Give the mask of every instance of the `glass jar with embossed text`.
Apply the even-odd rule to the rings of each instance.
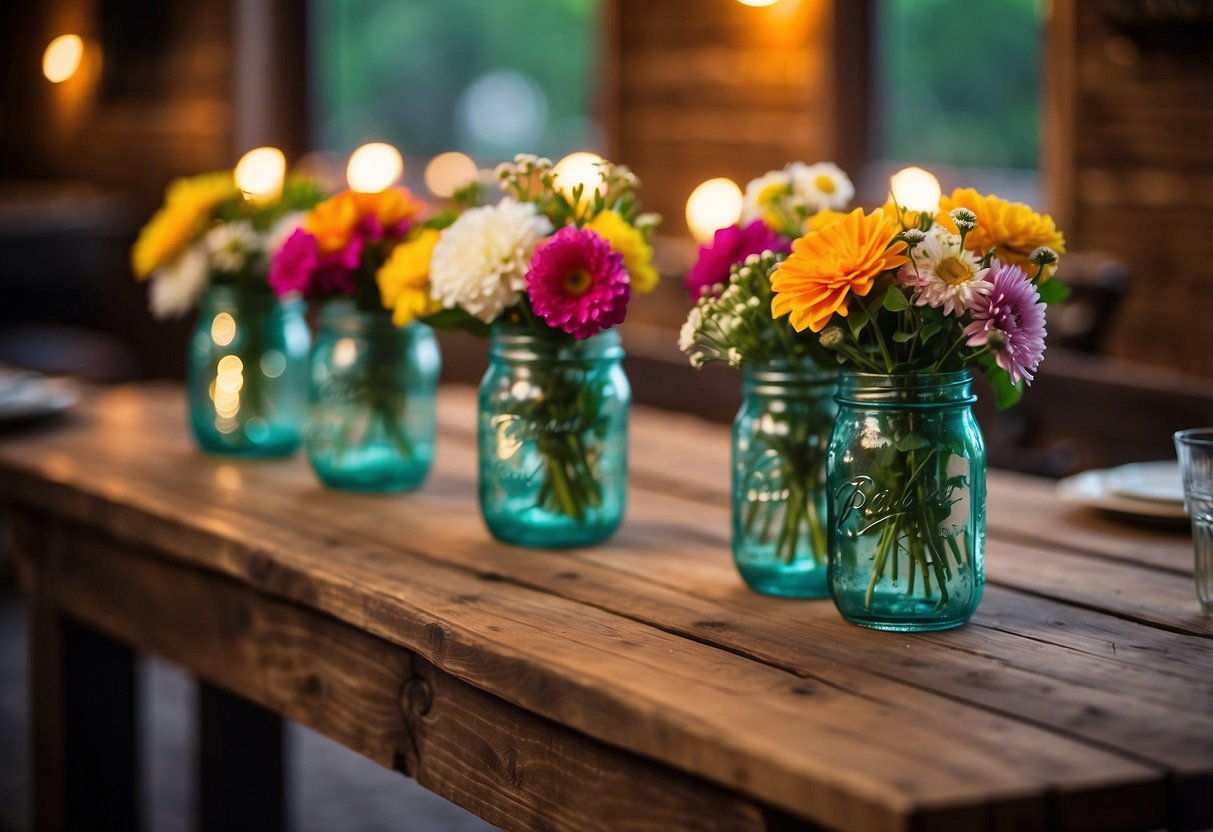
[[[311,356],[311,397],[305,441],[308,459],[320,480],[330,488],[364,492],[393,492],[416,488],[426,479],[433,459],[436,429],[436,398],[441,364],[438,343],[429,327],[415,322],[399,329],[385,310],[362,310],[346,299],[328,302],[321,314],[316,343]]]
[[[973,414],[972,379],[967,371],[935,374],[881,375],[840,372],[837,399],[839,410],[827,455],[830,540],[828,577],[831,596],[843,617],[853,623],[877,629],[901,631],[932,631],[960,626],[969,620],[980,602],[984,581],[986,455],[982,436]]]
[[[630,387],[621,365],[623,353],[618,332],[609,329],[582,341],[554,331],[541,334],[520,326],[498,322],[490,333],[490,365],[479,392],[479,489],[481,513],[490,532],[502,542],[542,548],[585,546],[607,539],[618,527],[625,511]]]
[[[307,361],[311,341],[301,300],[280,300],[267,288],[220,284],[208,287],[200,300],[197,320],[189,342],[186,365],[186,390],[190,425],[198,445],[207,452],[236,457],[275,457],[293,454],[300,446],[307,409]]]

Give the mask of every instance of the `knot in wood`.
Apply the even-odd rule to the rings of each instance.
[[[407,725],[413,717],[423,717],[428,714],[433,704],[433,690],[429,681],[422,676],[414,675],[405,680],[402,686],[399,703],[402,717]]]

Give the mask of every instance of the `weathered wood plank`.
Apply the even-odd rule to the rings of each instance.
[[[415,654],[329,618],[268,597],[221,576],[143,555],[71,526],[49,532],[68,547],[56,588],[56,601],[73,614],[138,647],[184,665],[212,683],[309,726],[384,765],[416,778],[422,785],[508,829],[661,830],[678,829],[759,830],[765,825],[758,806],[692,777],[663,768],[532,715],[445,674]],[[222,812],[240,807],[230,805],[211,807]]]
[[[920,749],[955,733],[954,725],[964,724],[971,735],[1005,749],[997,774],[961,755],[952,764],[965,769],[965,781],[1002,781],[1030,793],[1038,777],[1080,795],[1102,779],[1133,783],[1135,768],[1031,728],[989,718],[978,711],[875,676],[862,680],[868,705],[861,709],[828,686],[805,698],[804,684],[751,663],[739,664],[715,654],[687,648],[685,639],[670,639],[584,607],[534,597],[494,580],[490,585],[502,598],[485,598],[484,581],[455,575],[416,555],[373,541],[351,543],[354,531],[369,526],[387,530],[397,523],[414,541],[441,534],[446,554],[462,546],[480,561],[480,578],[498,577],[495,560],[507,550],[487,542],[477,526],[460,528],[459,517],[466,516],[470,485],[439,475],[431,487],[409,497],[377,500],[323,492],[300,475],[298,462],[249,465],[215,464],[178,447],[180,438],[162,443],[174,464],[149,463],[149,443],[111,448],[105,461],[90,459],[87,448],[61,444],[70,455],[50,461],[51,479],[94,478],[93,488],[107,495],[101,499],[61,486],[55,494],[23,492],[22,499],[37,499],[136,539],[251,581],[254,585],[325,608],[393,639],[424,637],[425,646],[441,663],[461,660],[485,648],[468,629],[470,606],[508,634],[489,640],[516,662],[519,636],[544,653],[544,665],[521,664],[529,675],[551,670],[551,659],[559,658],[574,677],[555,679],[591,701],[603,691],[585,692],[584,675],[627,693],[631,712],[626,718],[615,700],[599,706],[636,725],[613,726],[616,741],[658,755],[687,751],[653,739],[686,735],[687,725],[680,723],[688,686],[738,673],[756,680],[769,678],[761,689],[800,690],[791,696],[815,700],[809,710],[777,696],[760,695],[749,685],[718,690],[695,690],[699,704],[719,704],[704,710],[720,737],[752,723],[754,708],[773,718],[786,711],[790,727],[763,719],[768,741],[776,727],[779,741],[758,755],[753,732],[735,739],[743,753],[730,749],[729,763],[695,764],[709,776],[782,795],[771,800],[804,801],[804,780],[797,791],[786,771],[762,769],[786,754],[784,744],[799,734],[801,747],[813,747],[826,730],[833,744],[854,742],[857,756],[835,746],[830,771],[851,781],[841,791],[864,792],[880,782],[881,754],[893,753],[885,777],[904,777],[914,766],[897,761],[898,748],[871,749],[870,737],[879,735],[917,759]],[[567,702],[535,701],[535,678],[526,686],[507,676],[481,678],[476,684],[530,698],[535,707],[560,710]],[[115,481],[106,466],[138,464],[148,494]],[[509,573],[516,576],[522,562],[575,563],[577,558],[513,551]],[[652,702],[654,686],[679,687],[658,708],[668,711],[660,721],[639,705]],[[923,807],[938,803],[917,784],[902,784],[898,805],[909,799]],[[634,541],[629,550],[626,530],[622,547],[595,552],[641,562],[648,556]],[[913,778],[943,778],[924,787],[949,791],[947,771],[913,772]],[[809,811],[835,811],[852,820],[826,791]],[[603,665],[643,676],[623,684],[616,678],[602,679]],[[698,639],[719,630],[719,619],[699,618]],[[433,618],[418,617],[418,608],[445,619],[445,626],[430,628]],[[578,639],[579,648],[571,653],[553,634]],[[566,711],[561,715],[581,727],[586,714]],[[289,529],[282,528],[281,516],[293,507],[296,516]],[[367,592],[387,580],[393,589],[384,596]],[[861,633],[830,618],[828,626],[845,633]],[[460,675],[482,669],[471,662],[457,665]],[[748,697],[749,708],[739,713],[733,697]],[[882,650],[893,649],[886,635],[872,640]],[[666,656],[676,644],[695,661],[687,665],[688,655]],[[841,725],[854,729],[849,738],[836,736]],[[889,719],[899,726],[893,733],[879,727]],[[869,786],[855,779],[858,770],[868,774]],[[937,730],[941,737],[916,736],[924,730]],[[626,662],[615,649],[622,638]],[[576,620],[578,632],[568,632],[568,622]],[[590,669],[585,668],[587,654],[596,657]],[[1157,809],[1148,797],[1138,804]],[[241,488],[240,478],[258,497]],[[595,723],[582,730],[605,730]],[[151,514],[136,507],[154,505]],[[862,729],[847,720],[866,721]],[[882,704],[873,714],[871,699]],[[184,538],[181,527],[195,530]],[[618,595],[618,585],[605,585]]]

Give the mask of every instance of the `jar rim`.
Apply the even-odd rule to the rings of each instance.
[[[878,407],[943,407],[970,406],[978,400],[971,390],[973,376],[966,368],[961,370],[937,373],[925,372],[894,374],[864,373],[846,370],[840,371],[838,391],[835,398],[838,403]]]
[[[588,338],[577,340],[563,333],[544,334],[528,327],[499,321],[490,327],[490,356],[516,362],[572,362],[605,359],[620,359],[624,354],[619,333],[615,327],[603,330]]]

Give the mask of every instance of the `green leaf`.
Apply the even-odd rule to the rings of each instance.
[[[889,311],[894,312],[904,311],[910,308],[910,304],[908,300],[899,288],[890,285],[885,294],[883,301],[883,307]]]
[[[451,331],[464,331],[479,337],[487,337],[489,333],[489,325],[461,309],[443,309],[432,315],[423,319],[422,322],[435,329]]]
[[[913,340],[917,336],[917,332],[911,332],[895,331],[892,336],[892,340],[897,343],[906,343]]]
[[[929,444],[925,438],[916,434],[899,437],[895,443],[896,449],[900,452],[905,453],[927,447]]]
[[[851,305],[847,319],[850,330],[853,336],[858,337],[859,334],[869,321],[870,317],[867,309],[857,303]]]
[[[985,354],[978,361],[978,365],[989,381],[996,395],[996,404],[999,410],[1004,410],[1017,404],[1023,396],[1024,383],[1013,384],[1008,373],[998,366],[993,356]]]
[[[1037,285],[1041,302],[1048,304],[1058,303],[1066,300],[1071,295],[1071,290],[1069,286],[1056,279],[1052,279],[1044,283]]]
[[[922,326],[919,332],[921,343],[925,344],[941,330],[943,326],[941,322],[929,322]]]
[[[457,212],[453,210],[446,210],[434,215],[424,222],[424,227],[429,229],[438,230],[443,230],[450,226],[459,216]]]

